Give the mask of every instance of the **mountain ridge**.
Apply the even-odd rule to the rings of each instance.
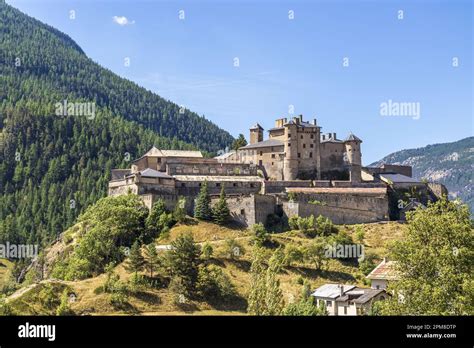
[[[447,188],[451,198],[459,198],[470,206],[472,212],[474,209],[474,191],[473,187],[474,157],[474,137],[468,137],[457,141],[446,143],[431,144],[424,147],[402,150],[389,154],[380,160],[373,163],[369,166],[378,166],[384,163],[407,165],[413,166],[413,177],[419,179],[426,179],[444,184]]]

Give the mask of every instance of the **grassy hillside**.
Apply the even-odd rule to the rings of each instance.
[[[54,309],[49,309],[42,304],[40,298],[44,297],[45,287],[49,287],[57,296],[66,288],[77,296],[76,302],[70,304],[75,314],[108,315],[130,314],[153,315],[246,315],[247,303],[246,299],[249,291],[250,278],[251,252],[252,248],[250,231],[231,227],[223,227],[189,218],[184,224],[179,224],[172,228],[168,234],[157,239],[159,245],[166,246],[181,233],[190,233],[198,243],[207,242],[214,248],[213,256],[207,262],[220,268],[228,276],[238,295],[231,303],[210,303],[195,300],[177,305],[165,282],[154,288],[144,288],[130,296],[125,307],[117,308],[110,303],[110,295],[100,291],[107,278],[106,274],[78,281],[55,281],[50,279],[37,284],[30,285],[10,296],[9,303],[15,312],[21,314],[54,314]],[[348,262],[332,259],[323,270],[317,271],[312,264],[304,262],[285,267],[278,275],[285,302],[291,302],[300,295],[303,281],[307,281],[313,289],[326,282],[356,284],[363,286],[369,286],[355,262]],[[366,247],[366,254],[375,253],[377,261],[386,256],[386,244],[400,237],[405,225],[394,222],[373,224],[338,226],[352,236],[362,228],[365,233],[364,243]],[[298,231],[291,231],[278,234],[272,234],[266,250],[268,259],[278,246],[287,247],[291,245],[303,247],[313,240]],[[235,238],[245,250],[242,256],[236,259],[230,259],[225,245],[230,238]],[[127,260],[113,268],[123,282],[129,280],[132,275],[125,267]],[[71,229],[67,234],[72,245],[81,227]]]

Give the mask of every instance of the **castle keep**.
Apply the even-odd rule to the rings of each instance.
[[[386,165],[376,168],[362,167],[361,139],[351,133],[343,140],[339,140],[335,133],[321,134],[321,128],[316,121],[306,122],[301,115],[288,120],[284,118],[276,120],[275,127],[269,130],[269,138],[264,140],[263,129],[258,123],[250,128],[250,144],[214,158],[204,158],[200,151],[163,150],[153,147],[141,157],[133,161],[129,169],[112,169],[108,195],[118,195],[130,192],[139,195],[149,209],[159,199],[163,199],[168,208],[172,209],[180,197],[186,197],[186,210],[192,215],[195,199],[203,182],[207,182],[211,197],[214,202],[224,186],[232,218],[246,227],[259,222],[266,223],[269,215],[280,217],[322,215],[330,218],[336,223],[361,223],[403,218],[405,211],[413,207],[436,199],[447,191],[442,185],[417,181],[411,177],[411,166]]]

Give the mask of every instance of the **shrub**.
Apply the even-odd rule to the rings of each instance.
[[[330,219],[325,217],[321,215],[319,215],[316,219],[315,224],[316,222],[316,230],[318,235],[323,236],[327,236],[331,234],[336,233],[338,230],[336,226],[334,225]]]
[[[233,238],[225,240],[225,247],[224,251],[227,257],[231,259],[237,259],[244,255],[245,254],[245,250],[241,244]]]
[[[234,288],[229,279],[222,271],[222,269],[214,265],[207,266],[201,266],[199,269],[197,285],[196,286],[198,295],[205,300],[212,302],[216,300],[226,300],[234,295]]]
[[[252,227],[252,232],[253,236],[252,239],[255,244],[256,245],[260,247],[268,240],[268,233],[262,223],[257,223],[259,224],[254,224]]]
[[[304,257],[303,256],[303,252],[296,246],[289,244],[285,249],[285,253],[284,264],[290,267],[293,263],[298,262],[303,262]]]
[[[206,242],[202,247],[201,258],[205,260],[209,260],[212,257],[213,253],[213,248],[210,244]]]

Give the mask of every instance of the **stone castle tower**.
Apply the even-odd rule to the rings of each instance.
[[[361,159],[362,158],[361,151],[361,146],[362,140],[353,134],[351,132],[344,142],[345,146],[345,151],[348,164],[350,167],[350,182],[361,182],[361,168],[362,164]]]
[[[257,123],[252,127],[250,129],[250,144],[255,144],[259,142],[263,141],[263,127],[262,127]]]

